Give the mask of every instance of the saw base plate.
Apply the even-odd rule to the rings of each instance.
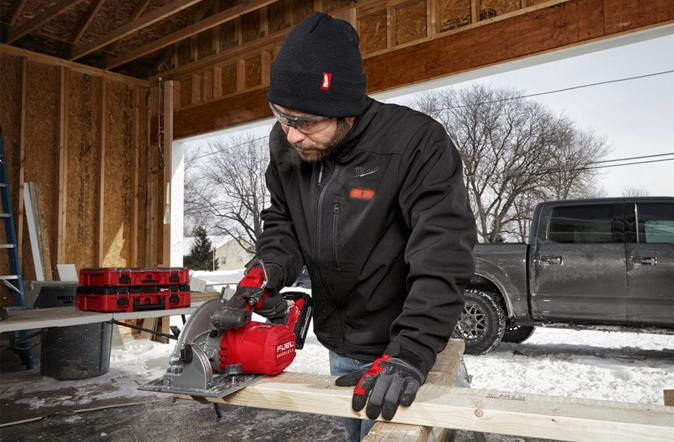
[[[151,381],[137,388],[140,390],[174,394],[183,394],[193,396],[204,397],[221,398],[227,396],[255,383],[265,377],[264,375],[245,374],[235,375],[230,375],[222,374],[214,377],[214,385],[208,389],[190,387],[177,385],[165,385],[163,376]]]

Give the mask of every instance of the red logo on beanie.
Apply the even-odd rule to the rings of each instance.
[[[326,91],[330,89],[331,82],[332,76],[331,74],[326,72],[327,73],[323,73],[323,75],[321,85],[321,89]]]

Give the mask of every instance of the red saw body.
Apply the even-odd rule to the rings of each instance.
[[[188,394],[193,396],[222,397],[239,390],[265,375],[277,375],[291,364],[296,355],[296,350],[303,347],[310,321],[313,304],[310,296],[302,292],[289,292],[272,296],[282,296],[287,308],[273,323],[251,321],[252,313],[269,294],[261,287],[250,287],[250,291],[243,290],[229,300],[210,300],[194,312],[180,333],[165,375],[145,385],[139,389],[176,394]]]

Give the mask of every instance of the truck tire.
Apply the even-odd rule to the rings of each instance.
[[[494,294],[478,290],[471,289],[464,292],[465,304],[463,312],[455,328],[454,337],[464,339],[466,345],[465,354],[478,355],[486,353],[493,349],[501,340],[504,334],[506,326],[506,318],[503,309],[496,300]]]
[[[532,326],[512,326],[508,325],[505,330],[502,342],[511,343],[521,343],[528,339],[534,332],[535,328]]]

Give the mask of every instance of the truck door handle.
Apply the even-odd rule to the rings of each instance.
[[[541,264],[548,265],[561,265],[563,261],[562,256],[552,256],[542,255],[539,260]]]
[[[642,257],[632,256],[631,259],[630,259],[632,263],[637,264],[653,266],[657,265],[657,257]]]

